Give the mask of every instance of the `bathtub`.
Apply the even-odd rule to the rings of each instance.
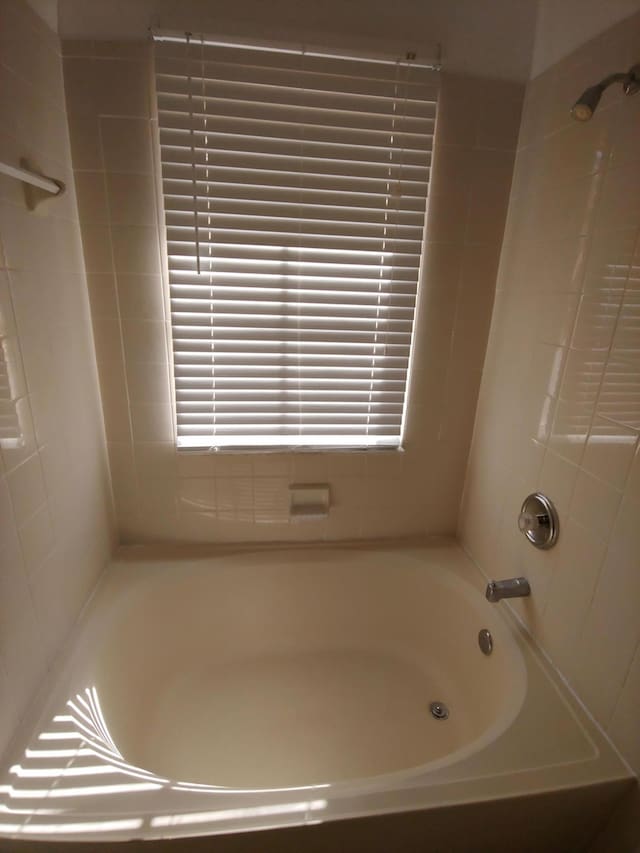
[[[107,571],[61,664],[17,737],[0,784],[0,849],[33,849],[35,841],[49,841],[48,849],[69,849],[68,842],[108,842],[164,840],[162,849],[187,850],[208,836],[217,836],[215,850],[225,850],[224,842],[262,829],[254,850],[335,849],[343,833],[365,828],[372,851],[380,820],[413,820],[417,833],[441,834],[447,850],[498,850],[509,834],[556,809],[562,817],[545,842],[544,850],[575,850],[630,785],[631,775],[602,734],[565,689],[503,605],[490,605],[481,594],[486,581],[454,542],[422,544],[218,550],[127,548]],[[480,629],[491,632],[494,650],[486,656],[477,643]],[[511,828],[487,817],[508,802]]]

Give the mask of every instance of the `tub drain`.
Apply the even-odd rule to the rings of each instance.
[[[430,703],[430,711],[432,716],[436,719],[441,720],[446,720],[449,716],[449,711],[447,707],[444,703],[434,701]]]

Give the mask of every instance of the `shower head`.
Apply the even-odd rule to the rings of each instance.
[[[570,112],[573,118],[579,121],[587,121],[591,119],[606,88],[616,82],[621,82],[625,95],[631,95],[640,91],[640,64],[636,64],[626,73],[617,73],[609,75],[597,84],[586,89],[572,107]]]
[[[606,87],[601,83],[586,89],[571,109],[571,114],[573,118],[579,121],[586,121],[590,120],[597,106]]]

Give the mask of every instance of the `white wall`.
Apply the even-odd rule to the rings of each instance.
[[[58,22],[58,0],[27,0],[28,5],[39,15],[52,31],[57,32]]]
[[[123,541],[240,541],[338,539],[451,533],[455,528],[485,346],[511,178],[523,87],[518,83],[443,74],[424,266],[424,295],[416,316],[416,341],[404,452],[333,453],[207,454],[176,453],[159,251],[165,233],[159,228],[153,191],[157,181],[150,145],[158,130],[148,111],[152,102],[147,42],[63,41],[66,92],[76,182],[117,514]],[[332,505],[329,519],[289,523],[288,488],[291,482],[329,482]]]
[[[61,37],[68,39],[124,39],[145,37],[149,26],[162,28],[266,38],[303,40],[315,44],[337,44],[349,48],[373,48],[404,52],[412,49],[422,55],[433,55],[436,43],[442,42],[445,66],[448,71],[523,81],[528,77],[535,24],[536,0],[430,0],[313,0],[222,0],[214,4],[206,0],[183,0],[179,3],[169,0],[116,0],[60,0],[59,24]]]
[[[531,73],[531,78],[535,77],[570,54],[577,48],[619,22],[640,10],[640,0],[539,0],[539,6]],[[640,62],[640,34],[638,34],[638,55],[635,61]],[[627,70],[620,68],[612,68],[612,71]]]
[[[639,46],[640,15],[621,21],[529,82],[524,107],[490,335],[481,386],[459,530],[464,546],[489,577],[527,576],[533,595],[510,603],[636,771],[640,769],[640,414],[640,96],[626,98],[618,87],[606,91],[592,122],[573,122],[568,111],[577,94],[605,72],[610,61],[630,64]],[[525,495],[537,489],[554,501],[561,521],[558,545],[549,551],[535,550],[517,530],[517,513]]]
[[[34,211],[28,208],[23,185],[10,177],[0,176],[0,360],[9,377],[9,395],[3,386],[0,404],[4,430],[0,436],[0,753],[3,749],[70,630],[108,558],[114,536],[110,515],[111,498],[84,267],[72,173],[58,38],[25,2],[0,2],[0,90],[11,94],[3,100],[3,120],[0,130],[0,160],[17,165],[24,156],[34,169],[63,180],[68,188],[62,196],[43,200]],[[5,433],[8,419],[13,423],[11,436]]]

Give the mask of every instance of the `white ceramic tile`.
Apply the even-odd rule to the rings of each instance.
[[[239,453],[232,453],[228,454],[222,453],[216,453],[211,458],[212,460],[213,470],[217,476],[228,477],[237,477],[250,478],[252,475],[252,456]]]
[[[574,680],[578,691],[598,721],[606,726],[610,719],[627,675],[640,634],[640,625],[637,618],[637,602],[640,596],[640,576],[638,572],[636,559],[628,560],[609,549],[602,568],[598,584],[577,644]]]
[[[0,548],[4,547],[15,540],[17,532],[15,518],[13,511],[13,507],[7,482],[5,477],[0,477]]]
[[[548,449],[544,458],[537,485],[539,490],[552,500],[560,517],[564,519],[568,517],[569,509],[575,486],[578,473],[578,467]]]
[[[158,233],[156,227],[141,225],[113,225],[111,229],[111,237],[113,248],[113,258],[116,274],[160,274],[160,254]]]
[[[176,457],[174,442],[143,442],[134,444],[133,452],[137,474],[141,481],[146,481],[151,479],[162,480],[174,479],[178,474],[178,465]]]
[[[320,453],[296,453],[293,459],[293,476],[295,481],[301,483],[326,482],[328,478],[328,460],[326,454]]]
[[[177,518],[176,495],[178,491],[177,481],[168,484],[166,479],[160,480],[150,480],[140,484],[139,495],[139,507],[141,519],[151,519],[155,516],[156,520],[155,525],[155,530],[161,530],[165,524],[170,526],[173,535],[174,522]]]
[[[37,448],[37,444],[32,410],[29,397],[23,397],[15,402],[14,409],[17,420],[20,436],[20,441],[16,444],[7,444],[1,448],[4,471],[9,472],[23,463],[33,455]]]
[[[89,291],[92,316],[97,317],[106,317],[112,319],[117,319],[119,315],[115,283],[115,277],[111,274],[97,273],[87,275],[87,280]]]
[[[0,705],[0,753],[4,754],[5,751],[9,745],[10,738],[18,723],[19,719],[18,710],[11,692],[11,685],[0,660],[0,690],[5,700]]]
[[[593,405],[579,400],[568,401],[559,400],[553,412],[553,423],[547,435],[541,434],[540,438],[547,441],[550,448],[556,453],[575,465],[579,465],[582,458],[593,413]]]
[[[571,517],[605,541],[609,539],[610,533],[620,505],[621,493],[614,488],[584,471],[580,470],[577,475],[575,488],[569,509]]]
[[[249,477],[222,477],[216,476],[215,480],[216,498],[216,504],[219,518],[235,519],[242,520],[239,516],[244,516],[248,513],[252,513],[254,504],[254,481]]]
[[[170,442],[173,438],[173,426],[171,410],[168,405],[153,403],[132,403],[131,408],[131,413],[133,436],[135,442]]]
[[[637,223],[640,217],[640,195],[628,191],[629,187],[637,184],[640,178],[640,160],[635,160],[624,164],[617,168],[611,168],[607,173],[600,203],[598,207],[597,220],[598,228],[602,230],[614,230],[628,227],[629,223]]]
[[[575,294],[567,293],[551,294],[545,297],[540,307],[539,332],[539,338],[544,343],[567,347],[570,343],[579,302],[579,297]]]
[[[626,486],[627,494],[636,501],[640,502],[640,444],[636,450],[634,457],[632,461]]]
[[[180,512],[215,512],[216,504],[216,495],[215,480],[212,478],[184,478],[180,477],[177,485],[178,493],[178,507]]]
[[[111,173],[107,173],[106,180],[110,220],[115,225],[140,225],[155,226],[157,222],[156,201],[156,190],[154,178],[150,175]]]
[[[74,170],[102,170],[104,165],[100,138],[99,119],[94,116],[84,116],[80,114],[72,114],[68,116],[72,155]]]
[[[558,543],[552,554],[552,574],[540,634],[540,639],[556,664],[565,674],[571,675],[575,661],[576,645],[593,596],[606,551],[606,544],[573,520],[562,517]]]
[[[120,315],[123,319],[164,321],[164,296],[161,277],[157,275],[146,274],[137,276],[119,273],[117,277],[117,286]]]
[[[602,480],[620,490],[624,488],[628,473],[637,447],[638,435],[636,431],[607,419],[596,416],[592,422],[581,465],[587,471]]]
[[[46,500],[46,492],[39,455],[36,453],[8,474],[7,479],[15,517],[18,526],[22,525],[35,511],[42,507]]]
[[[178,451],[176,457],[177,470],[180,477],[208,477],[213,476],[215,468],[215,458],[211,453]]]
[[[608,733],[618,748],[625,756],[636,773],[640,773],[640,739],[638,735],[638,708],[640,704],[640,646],[638,646],[628,673],[624,683],[608,729]]]
[[[109,209],[107,203],[107,197],[104,173],[99,171],[91,172],[82,171],[77,173],[75,177],[75,185],[79,215],[82,222],[88,225],[107,225],[109,221]]]
[[[46,444],[40,447],[39,451],[46,492],[50,503],[61,492],[65,489],[68,483],[68,474],[71,467],[71,461],[73,453],[69,446],[68,438],[63,430],[49,439]]]
[[[169,407],[171,403],[171,386],[166,363],[150,362],[140,362],[129,360],[126,363],[126,370],[129,398],[132,403],[159,403]]]
[[[284,477],[259,477],[254,479],[253,486],[254,518],[257,524],[265,524],[284,523],[289,520],[289,479]]]
[[[31,575],[41,565],[53,547],[55,540],[52,522],[48,508],[45,504],[32,516],[19,527],[19,534],[26,571]]]
[[[149,123],[146,119],[122,118],[110,116],[104,116],[99,119],[102,141],[105,169],[112,173],[129,173],[152,174],[151,140]]]
[[[270,453],[266,454],[256,454],[251,458],[253,477],[280,477],[288,479],[292,468],[292,461],[289,454],[283,453]]]
[[[149,320],[131,320],[125,319],[122,323],[125,352],[125,356],[128,362],[154,362],[158,364],[166,364],[167,360],[166,335],[167,335],[165,324],[161,322]]]
[[[640,515],[640,500],[635,499],[629,494],[625,494],[621,502],[613,528],[610,541],[610,547],[620,558],[628,562],[636,560],[640,551],[640,526],[638,522]]]

